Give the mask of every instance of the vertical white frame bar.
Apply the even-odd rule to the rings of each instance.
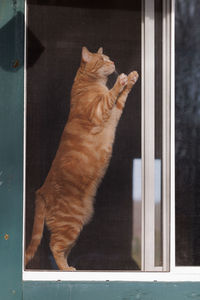
[[[142,17],[142,91],[142,271],[150,271],[155,270],[155,190],[154,192],[155,180],[154,172],[155,164],[155,119],[154,121],[155,113],[155,25],[154,14],[155,16],[154,0],[143,0]]]
[[[171,55],[171,82],[171,108],[170,106],[171,112],[170,118],[171,120],[171,129],[170,131],[171,137],[170,154],[171,152],[170,163],[170,169],[171,167],[170,174],[171,175],[170,182],[170,206],[171,204],[170,211],[170,265],[170,271],[174,273],[175,267],[175,0],[169,0],[171,5],[171,21],[170,19],[171,27],[171,47],[170,51]]]
[[[174,16],[172,13],[173,9],[172,5],[171,0],[163,0],[163,18],[162,32],[163,40],[162,51],[163,55],[162,62],[162,72],[163,76],[162,81],[162,91],[163,113],[162,111],[163,119],[163,137],[162,166],[162,200],[163,210],[162,214],[163,230],[163,271],[169,271],[170,251],[170,211],[171,189],[171,172],[172,168],[170,162],[172,157],[171,148],[172,141],[171,140],[171,128],[173,127],[171,114],[172,103],[171,102],[173,98],[172,95],[172,85],[173,71],[174,73],[172,62],[173,64],[173,59],[174,53],[172,53],[172,48],[173,43],[172,38],[173,31],[172,24]]]
[[[162,52],[162,106],[163,104],[162,113],[163,117],[162,126],[162,212],[162,245],[163,263],[162,267],[155,267],[155,175],[155,99],[155,5],[154,0],[143,0],[142,36],[142,70],[143,74],[142,87],[142,169],[143,175],[142,218],[142,271],[169,271],[170,265],[170,200],[172,196],[171,191],[171,178],[173,178],[171,164],[171,132],[171,100],[173,99],[172,90],[173,88],[172,81],[174,69],[173,65],[174,50],[172,36],[174,33],[172,26],[174,21],[174,14],[172,16],[172,11],[174,12],[174,3],[170,0],[163,0],[162,35],[163,39]]]

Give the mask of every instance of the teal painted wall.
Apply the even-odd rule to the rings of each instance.
[[[0,299],[4,300],[11,299],[22,299],[21,276],[22,230],[22,219],[23,159],[23,75],[23,49],[24,45],[23,40],[24,22],[23,5],[23,1],[0,0],[0,5],[0,202],[0,276]],[[4,239],[7,233],[8,239]]]
[[[62,300],[117,300],[155,300],[159,299],[166,300],[173,300],[200,299],[200,283],[162,283],[154,282],[150,283],[128,282],[32,282],[22,282],[21,273],[22,233],[23,185],[23,106],[24,86],[23,82],[24,78],[23,68],[24,26],[24,0],[1,0],[0,3],[0,139],[0,197],[1,201],[0,214],[0,300],[8,300],[12,299],[21,300],[53,300],[57,299]]]
[[[74,300],[181,300],[200,299],[200,284],[196,283],[137,283],[139,282],[131,283],[114,282],[96,283],[89,282],[83,283],[65,283],[61,282],[53,283],[48,282],[46,283],[26,283],[24,287],[24,299],[27,300],[40,299],[47,300],[51,299]]]

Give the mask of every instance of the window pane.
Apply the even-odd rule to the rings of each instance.
[[[162,1],[156,0],[155,3],[155,266],[162,266]]]
[[[132,255],[133,259],[137,262],[138,267],[141,268],[141,262],[142,258],[141,257],[142,253],[141,252],[142,247],[141,243],[142,227],[141,228],[142,222],[142,217],[141,219],[142,213],[142,168],[141,159],[137,158],[133,160],[133,184],[132,188],[133,192],[132,191],[133,207],[133,229],[132,250]]]
[[[200,91],[199,87],[200,69],[200,18],[200,2],[197,0],[185,1],[177,0],[176,5],[176,95],[176,161],[175,165],[176,171],[176,263],[179,266],[195,266],[200,265],[200,187],[199,181],[200,177]]]
[[[141,76],[141,1],[124,2],[116,1],[113,5],[97,3],[96,1],[72,1],[52,0],[47,2],[40,0],[28,0],[27,68],[27,126],[26,161],[26,244],[30,241],[33,223],[34,211],[35,192],[44,182],[56,153],[61,135],[69,114],[69,103],[71,86],[80,63],[81,46],[87,46],[91,52],[97,51],[102,45],[105,53],[115,62],[117,73],[111,76],[108,85],[111,89],[119,73],[129,73],[136,69]],[[140,182],[141,178],[140,166],[135,166],[134,162],[141,159],[141,88],[139,80],[129,95],[123,114],[118,127],[111,161],[106,174],[97,192],[95,204],[95,213],[90,223],[84,227],[76,244],[71,251],[69,258],[69,264],[80,270],[134,270],[140,268],[140,255],[141,233],[140,228],[133,217],[137,209],[137,201],[141,200]],[[53,269],[57,268],[49,247],[49,231],[45,228],[41,244],[34,258],[28,265],[27,269]],[[133,187],[133,176],[136,176],[139,187]],[[134,237],[137,236],[138,243],[135,250]],[[141,221],[138,214],[137,222]],[[140,195],[135,199],[133,195]]]

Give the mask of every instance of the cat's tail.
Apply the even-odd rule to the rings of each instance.
[[[27,265],[30,260],[34,257],[35,253],[36,252],[41,240],[43,233],[44,224],[45,216],[45,202],[42,196],[37,192],[36,196],[35,207],[35,212],[33,228],[32,233],[31,241],[26,250],[25,259],[25,266]]]

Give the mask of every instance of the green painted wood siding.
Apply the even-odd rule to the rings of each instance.
[[[1,201],[0,214],[0,300],[8,300],[12,299],[19,300],[53,300],[57,299],[62,300],[136,300],[173,300],[200,299],[200,283],[162,283],[154,282],[150,283],[128,282],[28,282],[22,282],[21,267],[22,245],[22,226],[23,194],[23,114],[24,76],[23,69],[24,27],[24,0],[1,0],[0,3],[0,139],[0,197]]]
[[[22,299],[21,276],[22,230],[22,210],[23,188],[23,93],[24,86],[23,81],[23,50],[24,44],[23,40],[24,34],[24,12],[23,14],[24,5],[23,1],[0,0],[0,202],[0,275],[0,300],[15,299]]]

